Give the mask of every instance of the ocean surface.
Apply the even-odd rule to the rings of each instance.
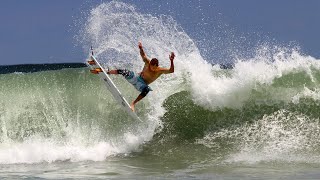
[[[84,23],[79,23],[79,33],[74,37],[88,53],[81,61],[85,62],[88,55],[91,44],[95,49],[96,56],[106,68],[127,68],[137,72],[141,71],[143,64],[136,44],[141,39],[148,57],[159,57],[160,66],[169,67],[168,55],[173,50],[176,54],[174,74],[164,75],[151,84],[153,91],[136,106],[136,112],[143,122],[138,122],[131,119],[114,100],[97,75],[91,74],[85,64],[56,64],[0,66],[0,179],[7,179],[291,179],[320,179],[320,113],[319,109],[320,97],[320,61],[293,48],[266,45],[257,47],[252,57],[237,58],[231,67],[214,65],[203,59],[195,43],[171,17],[163,16],[156,17],[138,12],[129,4],[114,1],[109,3],[104,3],[94,8],[85,16]],[[129,103],[140,94],[120,76],[114,74],[112,78]]]

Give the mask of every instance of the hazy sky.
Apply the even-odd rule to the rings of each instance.
[[[320,10],[320,0],[270,0],[266,1],[248,0],[243,1],[231,0],[222,0],[218,1],[208,0],[165,0],[161,1],[143,0],[123,0],[126,2],[135,5],[138,12],[143,12],[157,16],[161,14],[171,15],[184,30],[198,45],[204,58],[210,61],[223,62],[229,55],[230,51],[239,51],[245,53],[248,49],[253,48],[259,43],[268,42],[286,46],[290,44],[299,45],[304,53],[320,59]],[[77,46],[73,37],[80,30],[73,26],[75,21],[82,18],[81,12],[86,12],[105,1],[97,0],[90,1],[82,0],[0,0],[0,52],[2,56],[0,65],[11,64],[51,63],[64,62],[83,62],[87,54],[81,46]]]

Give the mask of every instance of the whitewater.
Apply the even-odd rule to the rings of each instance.
[[[162,76],[151,85],[153,91],[136,106],[137,114],[144,122],[135,122],[124,112],[104,86],[98,76],[91,74],[88,68],[83,66],[50,70],[56,64],[48,65],[38,71],[26,66],[25,71],[10,73],[5,70],[0,75],[0,119],[1,123],[0,138],[0,176],[8,178],[42,178],[46,179],[65,178],[88,179],[113,178],[130,179],[210,179],[214,178],[229,179],[241,178],[246,179],[253,179],[258,176],[262,179],[278,178],[293,179],[320,177],[318,170],[320,153],[319,149],[320,129],[319,119],[320,81],[320,61],[300,52],[298,48],[263,45],[257,46],[252,57],[244,58],[240,55],[235,58],[232,68],[223,68],[218,64],[212,64],[203,58],[196,44],[172,17],[164,15],[154,16],[137,11],[134,5],[113,1],[96,6],[85,16],[84,20],[75,22],[80,32],[74,37],[88,54],[83,59],[84,63],[89,56],[90,45],[94,47],[96,56],[106,68],[126,68],[137,72],[141,71],[143,64],[137,46],[140,40],[148,57],[158,57],[160,66],[170,67],[168,56],[172,50],[176,54],[174,74]],[[119,75],[112,78],[128,101],[134,100],[139,93]],[[292,176],[294,172],[299,172],[297,176]]]

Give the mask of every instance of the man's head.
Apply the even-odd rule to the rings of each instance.
[[[159,65],[158,59],[154,58],[152,58],[150,62],[150,68],[152,71],[156,70]]]

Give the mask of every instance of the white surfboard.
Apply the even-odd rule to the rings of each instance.
[[[109,90],[119,105],[135,120],[141,121],[142,122],[140,118],[138,117],[136,113],[132,111],[129,104],[125,98],[123,96],[119,90],[106,72],[94,56],[95,55],[91,55],[90,58],[90,59],[87,63],[87,65],[91,68],[91,72],[95,73],[93,74],[98,74],[103,81],[108,90]]]

